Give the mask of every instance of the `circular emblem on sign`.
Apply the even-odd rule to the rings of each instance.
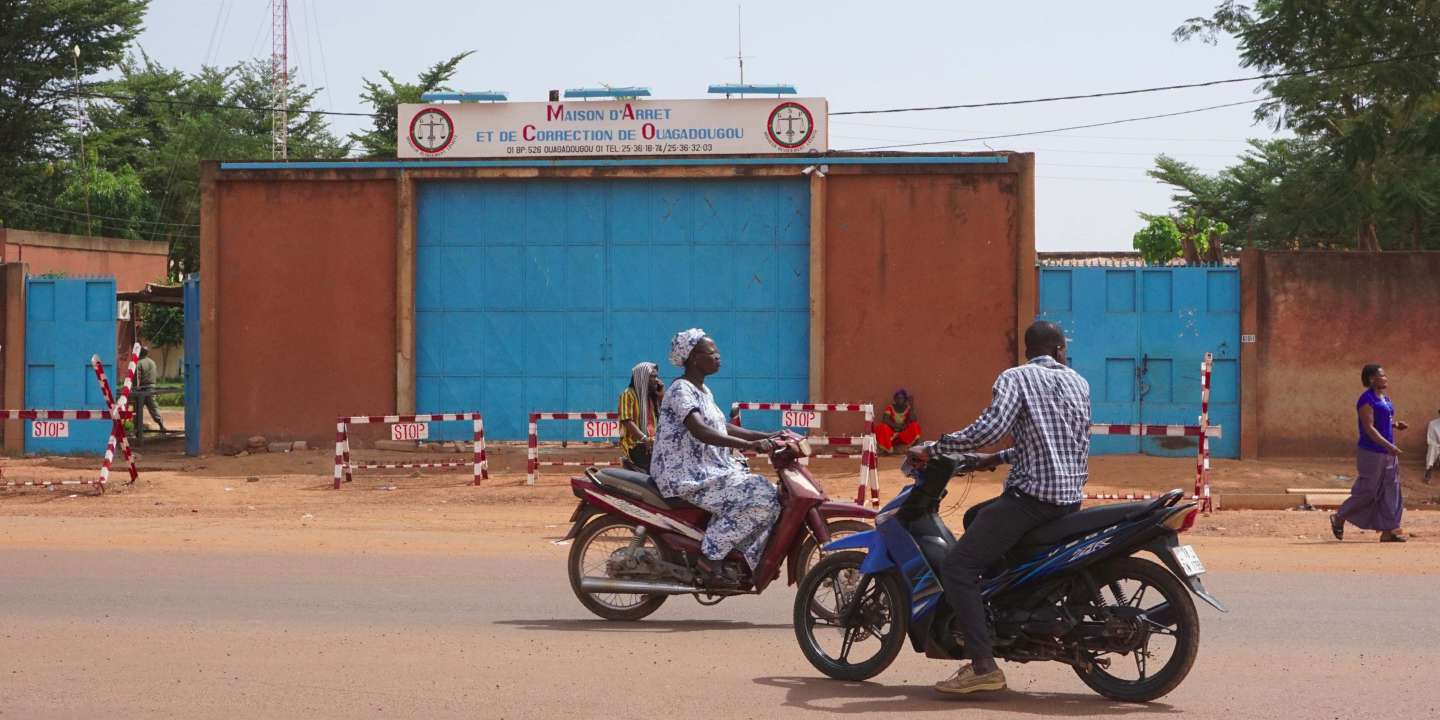
[[[413,116],[409,126],[408,138],[413,147],[420,152],[430,154],[438,154],[446,150],[454,140],[454,122],[444,110],[432,107],[421,110]]]
[[[807,107],[795,102],[785,102],[776,106],[770,113],[767,124],[767,135],[771,142],[782,148],[793,149],[803,146],[811,139],[814,131],[813,117]]]

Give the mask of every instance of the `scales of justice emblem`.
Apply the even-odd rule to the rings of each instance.
[[[808,108],[797,102],[785,102],[778,105],[771,111],[767,123],[767,136],[772,143],[783,149],[795,149],[801,147],[810,141],[814,132],[814,119]]]
[[[432,107],[423,109],[415,114],[410,122],[408,138],[413,147],[422,153],[431,154],[439,154],[448,148],[454,140],[454,122],[444,110]]]

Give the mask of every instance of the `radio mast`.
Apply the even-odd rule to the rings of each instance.
[[[272,55],[271,60],[272,82],[272,159],[287,160],[288,150],[288,0],[271,0],[272,16]]]

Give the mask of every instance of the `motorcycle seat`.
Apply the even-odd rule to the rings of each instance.
[[[1019,545],[1029,547],[1054,545],[1072,537],[1085,534],[1120,522],[1142,516],[1154,508],[1157,503],[1147,502],[1131,502],[1114,504],[1077,511],[1034,529],[1022,536]]]
[[[632,498],[656,507],[673,510],[704,510],[681,499],[670,499],[663,496],[651,476],[638,472],[616,468],[602,468],[596,473],[603,485]]]

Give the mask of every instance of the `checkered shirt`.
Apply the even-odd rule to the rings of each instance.
[[[1049,356],[1039,356],[1027,364],[1003,371],[994,384],[992,402],[974,423],[959,431],[942,436],[934,451],[942,454],[974,451],[998,441],[1008,434],[1013,436],[1013,446],[999,453],[1004,461],[1013,464],[1006,485],[1045,502],[1061,505],[1082,502],[1082,488],[1087,480],[1091,414],[1089,385],[1082,376]]]

